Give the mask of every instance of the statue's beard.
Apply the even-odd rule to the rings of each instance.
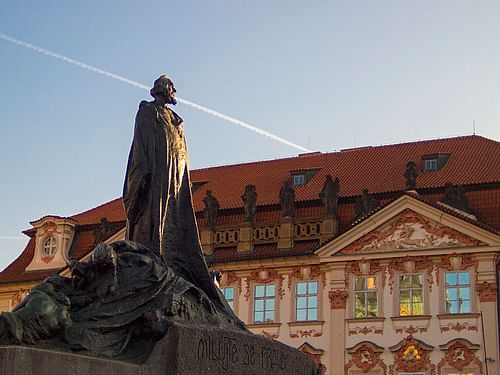
[[[174,96],[170,96],[172,97],[167,97],[166,103],[174,105],[178,104],[177,103],[177,101]]]

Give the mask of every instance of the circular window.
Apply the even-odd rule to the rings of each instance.
[[[57,246],[57,242],[55,238],[51,236],[52,237],[47,238],[44,242],[42,250],[43,256],[53,256],[55,253],[57,249],[56,244]]]

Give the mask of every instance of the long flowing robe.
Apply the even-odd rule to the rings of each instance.
[[[142,101],[136,117],[134,137],[129,157],[124,187],[123,200],[128,219],[127,226],[127,239],[144,245],[153,251],[161,254],[167,265],[184,278],[201,289],[221,308],[234,315],[221,294],[212,281],[202,254],[192,200],[187,151],[183,128],[183,120],[170,109],[156,106],[153,102]]]

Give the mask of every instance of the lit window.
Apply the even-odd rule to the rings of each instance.
[[[454,371],[450,372],[447,372],[446,375],[476,375],[472,372],[468,371],[465,372],[461,371],[456,372],[458,371]]]
[[[47,238],[44,242],[42,250],[43,256],[53,256],[55,253],[57,249],[57,242],[55,238],[51,236],[52,237]]]
[[[227,302],[231,308],[232,309],[234,309],[234,287],[225,287],[227,288],[222,288],[221,290]]]
[[[275,318],[275,284],[269,284],[267,285],[256,285],[254,290],[255,294],[254,303],[254,323],[261,323],[274,322]]]
[[[303,174],[295,174],[297,175],[293,175],[293,185],[295,186],[304,185],[305,183],[305,175]]]
[[[378,294],[376,282],[377,281],[376,277],[370,276],[372,277],[355,277],[355,307],[355,318],[377,317],[378,313]]]
[[[425,159],[424,162],[424,171],[427,172],[431,171],[435,171],[439,168],[438,167],[437,159]]]
[[[470,293],[471,289],[470,280],[470,272],[445,272],[445,305],[446,313],[448,314],[471,313],[471,298]]]
[[[399,311],[400,316],[404,316],[423,315],[423,276],[420,274],[412,275],[399,275]]]
[[[312,321],[317,320],[318,298],[318,285],[317,281],[311,281],[307,282],[299,282],[296,286],[296,321]]]

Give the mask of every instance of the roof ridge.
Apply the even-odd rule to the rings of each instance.
[[[241,162],[233,164],[225,164],[200,168],[192,169],[191,172],[203,172],[223,168],[228,168],[244,166],[250,166],[255,164],[279,162],[292,159],[319,158],[326,157],[335,154],[342,154],[347,152],[351,152],[371,150],[378,150],[383,148],[400,147],[417,144],[423,144],[437,142],[455,141],[462,139],[480,139],[491,142],[500,143],[500,142],[494,140],[477,134],[470,135],[464,135],[445,137],[436,137],[436,138],[408,141],[398,143],[394,143],[375,145],[358,146],[350,148],[345,148],[337,150],[316,153],[298,154],[299,155],[270,159],[264,159],[245,162]]]
[[[118,197],[101,204],[94,207],[78,213],[69,216],[66,218],[70,218],[78,221],[75,217],[80,216],[95,210],[107,205],[111,204],[122,199],[121,195],[120,197]]]

